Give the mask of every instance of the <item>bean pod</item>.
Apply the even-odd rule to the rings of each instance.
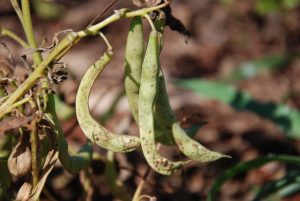
[[[138,148],[140,144],[139,138],[134,136],[120,135],[115,134],[106,129],[95,120],[91,115],[89,110],[88,99],[92,86],[99,73],[101,73],[104,68],[109,62],[112,56],[112,52],[107,51],[95,64],[89,67],[89,68],[83,77],[78,90],[76,98],[76,112],[78,121],[80,126],[84,133],[91,141],[95,143],[101,147],[114,152],[129,152],[134,150]]]
[[[142,67],[141,84],[139,92],[139,125],[141,144],[144,155],[148,163],[153,169],[162,174],[167,175],[171,174],[180,168],[187,163],[183,161],[173,162],[163,157],[158,153],[156,149],[155,138],[154,121],[153,110],[155,103],[156,94],[157,94],[159,66],[158,47],[158,31],[152,31],[149,37],[148,45]]]
[[[131,22],[130,27],[129,33],[127,39],[125,54],[125,89],[132,115],[137,123],[138,125],[138,100],[140,84],[141,76],[142,66],[144,55],[144,41],[143,26],[141,17],[134,17]]]

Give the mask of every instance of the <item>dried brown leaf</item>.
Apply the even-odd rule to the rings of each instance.
[[[23,135],[18,143],[14,148],[11,153],[8,160],[8,168],[10,172],[13,176],[20,177],[24,176],[25,175],[29,172],[31,171],[31,153],[29,147],[29,141],[27,136]]]
[[[0,122],[0,137],[4,135],[5,133],[6,132],[13,129],[19,128],[26,125],[32,120],[32,116],[28,117],[26,116],[22,116],[24,117],[10,117],[5,119]]]
[[[47,156],[46,159],[45,163],[42,169],[42,174],[38,183],[34,190],[33,188],[29,201],[30,200],[31,201],[37,200],[39,197],[41,193],[47,178],[52,170],[58,159],[58,151],[55,149],[53,149],[49,151]]]
[[[21,187],[18,192],[17,196],[16,201],[27,201],[29,200],[30,192],[31,194],[32,185],[29,183],[25,182]]]

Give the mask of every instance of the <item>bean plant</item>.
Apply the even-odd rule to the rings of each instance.
[[[121,9],[115,10],[113,14],[100,22],[94,22],[84,29],[76,32],[71,30],[64,32],[65,36],[60,40],[55,35],[52,47],[42,48],[38,46],[34,35],[30,11],[30,0],[10,0],[25,33],[26,41],[4,27],[0,27],[1,35],[12,39],[33,54],[33,63],[27,63],[30,69],[28,77],[22,82],[8,76],[1,62],[0,111],[1,127],[0,154],[0,199],[39,200],[40,195],[44,188],[45,181],[58,160],[67,171],[73,174],[84,172],[94,158],[92,146],[94,144],[109,151],[106,166],[111,168],[105,173],[108,178],[116,180],[116,173],[111,165],[114,152],[125,152],[138,151],[140,147],[147,162],[154,171],[164,175],[169,175],[180,169],[190,161],[209,162],[228,156],[209,150],[193,139],[180,126],[170,105],[159,55],[163,47],[163,39],[166,16],[162,9],[170,5],[171,0],[159,1],[143,4],[138,10]],[[113,57],[113,48],[101,29],[122,18],[131,19],[126,46],[125,61],[124,86],[132,115],[139,129],[139,136],[112,133],[91,116],[88,104],[90,92],[94,82]],[[103,55],[88,68],[80,83],[76,98],[76,113],[79,125],[88,139],[85,145],[76,153],[72,152],[65,138],[54,107],[60,99],[53,93],[52,83],[58,84],[66,78],[61,69],[55,69],[62,57],[83,38],[97,35],[102,38],[107,47]],[[172,161],[161,155],[158,151],[159,144],[177,147],[188,159],[182,161]],[[6,193],[12,183],[11,177],[18,178],[29,175],[20,189],[15,199]],[[143,25],[143,19],[150,24],[151,30],[146,48],[145,49]],[[109,184],[113,191],[120,194],[123,187],[114,183]],[[133,200],[140,200],[142,184],[134,196]],[[50,50],[47,55],[43,56],[40,51]],[[8,91],[8,87],[13,88],[12,92]],[[12,133],[17,129],[17,136]],[[131,199],[125,196],[124,200]],[[9,122],[14,122],[10,126]]]

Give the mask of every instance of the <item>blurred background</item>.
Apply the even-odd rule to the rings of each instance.
[[[231,155],[233,159],[224,159],[208,164],[192,163],[175,175],[167,177],[152,173],[147,180],[144,193],[155,197],[159,200],[206,200],[213,183],[227,170],[240,163],[272,154],[298,155],[300,147],[300,78],[300,0],[217,0],[185,1],[173,0],[171,6],[173,15],[182,22],[190,33],[190,38],[166,27],[164,48],[160,58],[165,73],[170,101],[181,125],[185,127],[206,122],[196,133],[195,138],[210,149]],[[93,115],[105,124],[107,128],[116,131],[120,129],[130,133],[139,133],[132,119],[126,98],[123,94],[124,54],[126,39],[129,28],[129,19],[123,19],[106,27],[103,31],[111,42],[114,50],[113,60],[94,85],[90,100],[90,105]],[[216,200],[224,201],[275,200],[293,201],[300,200],[300,171],[298,165],[275,161],[265,165],[249,166],[248,171],[244,171],[225,183],[216,195]],[[50,45],[55,34],[70,29],[77,31],[86,27],[91,21],[111,0],[68,0],[31,0],[35,33],[41,45],[43,41]],[[62,120],[65,133],[70,143],[75,147],[84,143],[85,137],[78,125],[72,109],[74,106],[76,91],[81,78],[90,64],[99,57],[106,48],[100,36],[83,40],[62,59],[66,64],[69,75],[68,79],[54,88],[66,105],[66,112],[60,108],[58,114]],[[45,185],[55,200],[80,200],[84,190],[79,184],[81,177],[67,174],[58,164]],[[120,179],[123,180],[129,193],[133,193],[147,167],[146,162],[139,151],[124,155],[117,155],[117,163]],[[115,200],[103,177],[104,163],[95,160],[91,168],[93,192],[92,200]],[[0,25],[16,32],[19,36],[24,37],[20,24],[9,2],[5,0],[0,0]],[[26,52],[9,39],[0,38],[8,47],[13,54],[17,76],[22,76],[22,61],[19,57]],[[130,0],[120,0],[103,15],[101,20],[112,14],[113,10],[125,7],[134,8]],[[166,156],[175,159],[182,158],[178,151],[163,146],[162,151]],[[104,152],[98,148],[94,148],[101,156]],[[148,23],[144,21],[147,34],[149,31]]]

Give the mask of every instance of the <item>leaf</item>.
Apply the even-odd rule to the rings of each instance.
[[[9,172],[14,176],[19,178],[25,175],[31,171],[31,163],[32,165],[31,156],[30,145],[29,140],[29,136],[24,134],[23,134],[20,139],[18,143],[13,149],[8,159],[7,165],[8,165]]]
[[[258,12],[258,13],[263,15],[267,14],[271,12],[275,12],[279,10],[281,5],[279,4],[282,3],[278,0],[258,0],[255,7],[256,12]]]
[[[294,57],[294,55],[290,54],[291,55],[287,55],[283,54],[285,55],[274,55],[268,56],[255,60],[248,61],[243,63],[236,68],[231,74],[224,79],[221,79],[226,81],[227,82],[235,81],[248,79],[253,77],[262,72],[270,70],[278,70],[284,68]]]
[[[245,162],[242,162],[225,171],[225,173],[219,177],[218,178],[213,184],[213,185],[210,191],[209,190],[207,201],[214,201],[217,193],[221,187],[223,183],[243,172],[260,167],[269,162],[273,161],[277,161],[287,163],[292,163],[299,164],[300,162],[300,157],[296,156],[288,155],[272,155],[268,156],[262,157]]]
[[[58,118],[58,119],[64,121],[69,119],[75,115],[75,108],[69,105],[62,101],[58,95],[52,95],[54,96],[55,104],[55,110],[57,114]]]
[[[53,149],[49,151],[44,165],[42,169],[42,173],[40,179],[39,177],[39,182],[38,182],[36,187],[31,191],[30,197],[30,201],[34,201],[39,199],[41,193],[47,179],[47,178],[54,167],[58,159],[58,153],[57,149]]]
[[[284,189],[286,187],[290,187],[291,185],[295,185],[297,182],[299,187],[300,187],[300,174],[299,170],[294,170],[292,171],[288,171],[286,175],[282,178],[268,183],[264,185],[261,187],[260,188],[253,201],[259,201],[280,190],[280,189]]]
[[[298,6],[299,6],[300,2],[300,0],[283,0],[283,5],[285,8],[292,9]]]
[[[32,190],[32,185],[30,183],[26,182],[21,186],[21,187],[18,192],[17,194],[16,201],[28,201],[30,196],[31,188]]]
[[[38,16],[44,19],[53,20],[58,19],[62,16],[64,9],[64,7],[63,6],[58,4],[53,1],[37,0],[33,0],[32,3],[36,13]]]
[[[23,126],[28,124],[32,119],[32,116],[28,117],[24,116],[22,117],[9,117],[5,119],[0,122],[0,137],[4,135],[6,131],[8,131],[14,129],[19,128]]]
[[[259,102],[253,99],[248,93],[241,91],[237,90],[234,86],[214,81],[210,81],[202,79],[189,79],[185,80],[178,80],[174,83],[181,87],[191,90],[196,93],[204,97],[211,99],[217,100],[230,105],[234,108],[238,110],[251,111],[264,118],[266,118],[272,121],[289,137],[296,138],[300,138],[300,113],[298,110],[290,108],[289,106],[282,104],[276,104],[271,102],[265,103]]]

